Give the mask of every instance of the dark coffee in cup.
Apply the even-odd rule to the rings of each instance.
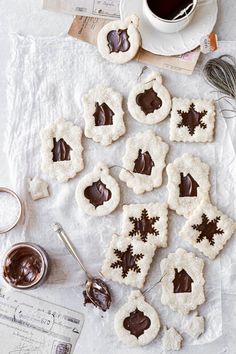
[[[179,13],[185,9],[187,10],[182,14],[182,16],[178,16],[178,20],[179,19],[183,17],[187,15],[186,14],[190,13],[192,9],[194,4],[194,0],[147,0],[147,3],[151,11],[157,16],[163,19],[168,20],[173,20]]]

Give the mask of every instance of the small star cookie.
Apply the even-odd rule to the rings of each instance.
[[[37,177],[32,178],[34,179],[29,178],[28,180],[28,184],[29,186],[28,191],[30,192],[31,196],[34,201],[45,198],[49,196],[48,185],[48,183]]]
[[[136,84],[129,94],[128,103],[128,108],[133,118],[142,123],[149,124],[155,124],[165,119],[168,115],[171,109],[171,98],[169,93],[166,88],[162,84],[162,78],[160,74],[153,72],[144,80],[140,83]]]
[[[201,161],[198,157],[195,157],[189,154],[184,154],[173,162],[168,165],[166,169],[168,177],[168,182],[167,186],[168,192],[168,201],[169,207],[177,212],[177,214],[185,216],[186,218],[190,216],[198,206],[200,202],[204,199],[209,199],[210,182],[209,179],[209,166]]]
[[[147,242],[156,246],[157,247],[167,247],[167,238],[168,216],[168,211],[166,202],[162,204],[158,203],[152,203],[148,204],[137,204],[123,205],[122,235],[131,237],[135,239],[143,241],[145,243]]]
[[[168,305],[171,309],[180,313],[186,315],[192,310],[196,309],[198,305],[202,304],[205,300],[204,291],[204,287],[205,281],[203,275],[204,261],[196,256],[192,253],[188,252],[180,248],[174,253],[170,253],[167,258],[163,259],[160,264],[162,276],[161,284],[162,286],[162,292],[161,301],[163,305]]]
[[[182,340],[183,340],[182,336],[178,333],[174,327],[172,327],[168,329],[165,326],[164,330],[164,334],[162,338],[162,343],[163,349],[168,351],[172,350],[175,351],[179,351],[181,348]]]
[[[189,218],[179,233],[181,237],[203,253],[206,256],[212,260],[216,257],[223,248],[226,243],[231,237],[236,230],[236,226],[235,222],[225,215],[210,203],[206,201],[202,201],[202,202]]]
[[[108,249],[101,273],[107,278],[133,287],[142,288],[144,284],[146,276],[150,267],[155,251],[156,247],[150,244],[127,237],[113,235],[112,240]]]
[[[100,53],[104,58],[114,63],[121,64],[125,63],[133,59],[136,55],[140,47],[141,43],[141,37],[138,28],[139,23],[139,19],[135,14],[123,20],[112,21],[108,23],[102,28],[98,34],[97,41],[97,46]]]
[[[160,329],[160,322],[159,317],[155,309],[145,301],[144,297],[140,291],[132,291],[130,295],[126,304],[121,307],[116,314],[114,320],[114,325],[116,333],[120,340],[125,344],[132,346],[141,346],[146,345],[155,339]]]
[[[170,123],[170,140],[180,142],[180,141],[187,142],[212,142],[214,137],[215,115],[215,107],[213,101],[197,99],[191,99],[193,100],[178,98],[173,98],[172,103],[172,109]]]
[[[147,191],[150,191],[158,187],[162,184],[162,173],[165,166],[165,159],[169,149],[169,146],[157,135],[153,131],[149,130],[143,133],[139,133],[129,138],[126,143],[126,151],[122,160],[124,169],[122,169],[119,176],[122,181],[126,182],[127,186],[133,189],[134,193],[141,194]]]
[[[110,144],[124,134],[126,129],[124,123],[123,118],[124,112],[122,108],[122,95],[119,93],[108,87],[102,86],[101,85],[90,90],[87,94],[83,96],[82,101],[84,108],[85,131],[84,132],[86,137],[91,138],[96,142],[100,143],[105,146]]]

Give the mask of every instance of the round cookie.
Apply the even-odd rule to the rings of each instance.
[[[162,78],[160,74],[153,72],[146,78],[142,82],[135,85],[131,91],[129,95],[128,102],[128,107],[129,111],[133,118],[142,123],[149,124],[149,125],[158,123],[166,118],[170,112],[171,108],[171,99],[170,95],[168,91],[162,84]]]
[[[97,41],[97,46],[100,53],[103,57],[113,63],[122,64],[127,62],[133,59],[136,55],[138,51],[141,44],[141,38],[138,29],[139,18],[135,15],[132,15],[123,20],[113,21],[110,22],[103,27],[98,34]]]
[[[102,163],[98,163],[92,172],[83,177],[78,184],[75,195],[78,205],[83,209],[85,213],[95,216],[102,216],[110,214],[118,206],[120,199],[120,191],[119,186],[115,179],[109,175],[109,170],[107,166]]]

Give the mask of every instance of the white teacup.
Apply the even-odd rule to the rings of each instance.
[[[190,22],[195,12],[198,0],[193,0],[193,6],[190,12],[184,16],[178,19],[174,20],[166,20],[160,17],[159,17],[154,13],[153,13],[148,4],[148,0],[143,0],[143,7],[144,13],[148,19],[156,29],[162,32],[169,33],[174,33],[179,31],[186,27]],[[168,1],[172,1],[170,0],[165,0]]]

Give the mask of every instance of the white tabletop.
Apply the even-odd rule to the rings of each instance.
[[[73,17],[68,15],[57,14],[41,10],[42,5],[40,0],[0,0],[0,46],[1,50],[0,61],[0,126],[0,141],[3,142],[4,131],[7,114],[6,99],[5,95],[6,89],[6,69],[9,58],[10,46],[9,39],[7,35],[10,32],[16,32],[38,36],[49,36],[67,32]],[[196,353],[219,354],[223,353],[236,354],[235,336],[236,324],[236,317],[235,296],[228,294],[223,294],[222,302],[223,310],[223,336],[215,342],[203,347],[198,347],[193,350],[191,348],[191,353]],[[219,15],[215,30],[221,40],[235,40],[236,20],[236,5],[235,0],[219,0]],[[48,300],[78,310],[76,300],[70,290],[61,290],[39,289],[31,293]],[[0,181],[0,185],[11,187],[8,168],[7,159],[2,150],[2,142],[0,145],[0,164],[1,168]],[[83,352],[83,348],[80,348],[79,341],[75,354],[92,354]],[[180,353],[188,353],[184,348]],[[5,354],[1,349],[1,354]]]

